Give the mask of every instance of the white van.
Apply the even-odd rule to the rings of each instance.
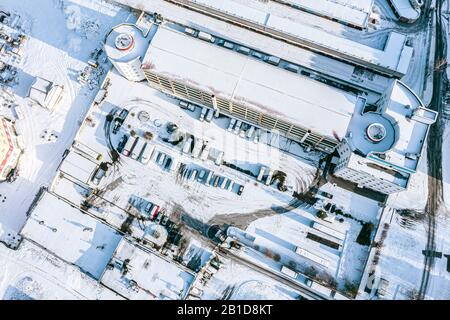
[[[232,118],[230,121],[229,125],[227,130],[230,132],[232,131],[234,126],[236,122],[236,119]]]
[[[207,122],[211,122],[213,118],[215,111],[213,109],[209,109],[209,110],[205,118],[205,119]]]
[[[137,138],[137,141],[132,151],[131,150],[131,155],[130,157],[135,160],[137,160],[141,154],[146,143],[143,139],[139,138]]]
[[[125,156],[130,156],[131,153],[136,142],[137,138],[132,136],[130,136],[130,137],[125,145],[124,149],[122,150],[122,154]]]
[[[149,162],[153,152],[155,148],[155,146],[147,143],[145,147],[143,152],[142,153],[140,160],[143,164],[147,164]]]
[[[266,170],[266,167],[262,166],[260,169],[259,173],[257,177],[257,181],[261,181],[263,177]]]
[[[203,122],[205,120],[205,116],[208,110],[208,108],[204,107],[203,107],[201,112],[199,120]]]
[[[255,127],[253,126],[251,126],[249,130],[247,132],[247,138],[250,139],[253,135],[255,131]]]
[[[242,123],[243,122],[239,120],[238,119],[234,128],[234,134],[238,135],[237,134],[239,133]]]
[[[192,137],[188,139],[185,143],[183,147],[183,153],[189,153],[191,150],[192,141],[193,141]]]

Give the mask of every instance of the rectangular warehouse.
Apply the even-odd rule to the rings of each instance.
[[[402,78],[406,73],[413,54],[413,48],[407,44],[407,36],[396,32],[390,32],[387,40],[382,49],[372,47],[345,37],[331,33],[309,25],[275,14],[243,4],[239,2],[215,0],[173,0],[177,2],[185,3],[189,6],[214,15],[226,20],[270,35],[290,42],[318,53],[374,70],[379,73],[393,77]]]
[[[312,146],[318,149],[330,152],[345,135],[356,105],[365,101],[353,94],[324,84],[313,79],[272,66],[257,59],[186,35],[171,29],[160,27],[153,38],[144,60],[143,68],[150,85],[184,99],[188,99],[212,107],[217,107],[222,113],[230,115],[269,130],[279,130],[281,134],[295,140]]]

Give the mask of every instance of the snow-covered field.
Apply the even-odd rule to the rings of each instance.
[[[123,298],[101,285],[87,275],[82,272],[75,266],[69,265],[47,251],[30,242],[25,240],[21,245],[20,249],[16,251],[11,250],[0,244],[0,299],[33,299],[37,300],[70,299],[86,299],[90,300],[101,299],[121,299]]]

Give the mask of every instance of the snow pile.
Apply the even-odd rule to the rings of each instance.
[[[79,6],[75,5],[67,5],[63,10],[66,17],[66,25],[67,29],[75,32],[81,36],[90,40],[94,40],[99,36],[100,26],[100,21],[97,19],[93,19],[86,15],[82,14]]]

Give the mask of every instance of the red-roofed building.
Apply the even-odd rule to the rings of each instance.
[[[17,166],[19,158],[21,151],[18,145],[17,141],[17,137],[14,130],[13,125],[9,120],[0,117],[0,181],[6,180],[11,171]]]

